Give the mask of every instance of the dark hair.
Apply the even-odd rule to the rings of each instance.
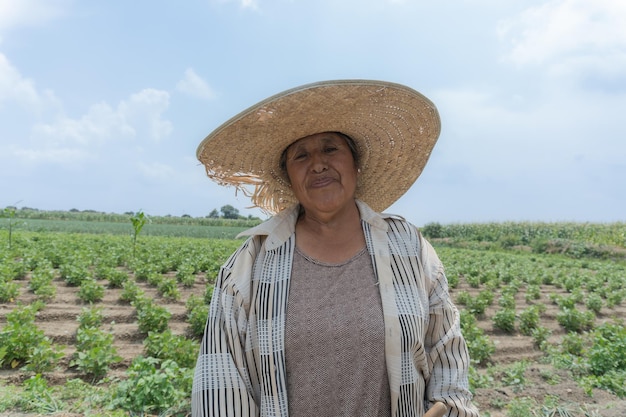
[[[338,135],[343,138],[348,146],[353,158],[356,167],[360,166],[359,165],[359,155],[357,146],[354,140],[349,136],[341,132],[327,132],[330,133],[334,133]],[[287,150],[294,144],[292,144],[285,148],[282,153],[279,162],[279,166],[285,177],[288,178],[286,166],[287,158]]]

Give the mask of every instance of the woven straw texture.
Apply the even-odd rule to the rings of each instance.
[[[358,148],[361,170],[355,195],[377,211],[384,211],[407,191],[420,175],[440,134],[440,119],[436,108],[431,101],[416,91],[403,85],[380,81],[360,80],[339,80],[309,84],[289,90],[269,98],[245,110],[216,129],[203,140],[197,150],[197,157],[205,167],[208,177],[222,185],[233,186],[251,197],[253,205],[273,214],[297,202],[279,165],[281,153],[292,143],[301,138],[314,134],[329,131],[341,132],[353,138]]]

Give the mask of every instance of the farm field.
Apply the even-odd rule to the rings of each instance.
[[[236,240],[147,235],[138,237],[136,249],[128,235],[34,231],[15,228],[10,239],[7,229],[0,231],[0,415],[186,415],[189,411],[188,397],[192,370],[214,278],[221,264],[240,242]],[[516,225],[487,225],[471,227],[428,225],[423,228],[444,263],[452,296],[461,312],[463,328],[473,361],[470,383],[483,416],[501,417],[540,416],[626,416],[626,262],[623,224],[597,226],[589,225]]]

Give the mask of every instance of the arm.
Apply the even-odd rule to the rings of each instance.
[[[469,390],[468,371],[470,362],[467,347],[460,329],[460,317],[457,309],[450,298],[447,280],[445,276],[442,264],[431,245],[420,235],[421,256],[425,273],[430,287],[429,294],[429,324],[426,334],[425,346],[428,353],[428,360],[431,373],[426,389],[426,400],[431,403],[438,401],[444,402],[449,410],[448,417],[478,417],[479,413],[475,406],[471,402],[472,396]]]
[[[254,243],[250,240],[235,252],[220,270],[215,287],[194,376],[192,392],[192,417],[250,417],[259,415],[257,403],[254,398],[245,355],[245,332],[247,325],[247,301],[238,285],[239,280],[244,286],[249,285],[251,269],[247,267],[252,254],[250,248]]]

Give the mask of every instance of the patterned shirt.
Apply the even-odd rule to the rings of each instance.
[[[295,244],[295,227],[299,209],[296,205],[243,234],[249,237],[222,267],[217,279],[194,376],[192,395],[192,416],[249,417],[288,417],[284,343],[286,310]],[[459,314],[450,297],[443,267],[433,248],[412,225],[400,217],[376,213],[361,201],[357,201],[366,242],[380,290],[385,322],[385,352],[391,397],[391,412],[394,417],[420,416],[437,400],[447,404],[449,417],[478,417],[468,386],[469,357],[465,341],[460,331]]]

